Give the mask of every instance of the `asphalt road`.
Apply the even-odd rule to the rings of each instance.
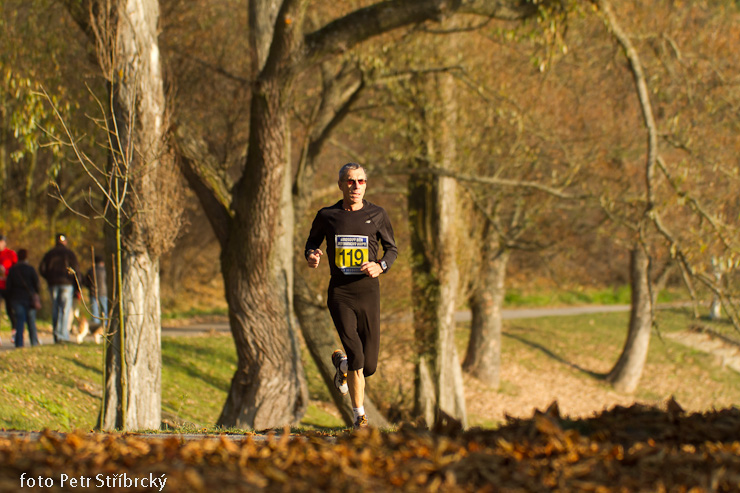
[[[623,312],[629,311],[630,305],[597,305],[542,308],[504,309],[501,316],[506,320],[558,316],[565,316],[580,315],[592,313]],[[177,327],[162,326],[162,336],[185,336],[200,335],[205,333],[216,332],[230,333],[228,322],[206,322]],[[456,314],[456,321],[461,322],[471,321],[471,311],[461,311]]]
[[[164,325],[162,328],[162,336],[195,336],[215,332],[228,334],[231,331],[227,322],[209,322],[205,323],[201,322],[180,326],[170,326]],[[49,345],[54,344],[53,337],[50,333],[39,333],[39,340],[42,345]],[[4,337],[2,341],[2,346],[0,346],[0,351],[14,348],[8,337]],[[29,345],[27,329],[24,335],[25,346]],[[93,337],[88,335],[85,340],[87,343],[93,341]]]
[[[520,319],[559,316],[567,316],[580,315],[593,313],[624,312],[630,310],[630,305],[600,305],[572,306],[548,308],[532,308],[506,309],[502,310],[502,318],[506,320],[509,319]],[[469,321],[472,314],[468,311],[457,312],[456,321]]]
[[[623,312],[629,311],[631,305],[598,305],[572,306],[548,308],[531,308],[503,309],[502,316],[505,320],[543,317],[580,315],[594,313]],[[214,332],[227,334],[231,332],[227,321],[214,321],[212,322],[201,322],[178,326],[170,326],[165,322],[162,328],[162,336],[184,337],[201,335]],[[471,320],[471,313],[467,311],[459,311],[455,317],[459,323]],[[40,334],[40,344],[53,344],[52,334]],[[0,350],[4,350],[12,348],[7,336],[3,341]],[[89,335],[85,341],[93,340]],[[664,305],[660,308],[678,305]],[[25,338],[28,345],[26,331]]]

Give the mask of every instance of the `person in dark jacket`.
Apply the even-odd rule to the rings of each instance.
[[[87,271],[85,279],[85,285],[89,290],[90,308],[90,312],[93,318],[94,322],[100,324],[107,315],[108,300],[107,295],[106,270],[103,257],[99,255],[95,255],[94,260],[95,265]]]
[[[79,268],[77,257],[67,246],[67,237],[63,234],[58,234],[56,238],[56,246],[45,254],[39,266],[39,273],[47,282],[49,288],[52,305],[52,314],[53,334],[55,343],[70,342],[69,330],[73,308],[73,303]]]
[[[27,250],[21,249],[17,252],[18,262],[11,267],[6,278],[6,289],[15,317],[15,346],[19,348],[24,346],[24,327],[27,323],[29,334],[29,339],[32,346],[39,346],[36,324],[36,311],[33,301],[33,294],[39,295],[40,289],[39,277],[35,269],[27,261]]]

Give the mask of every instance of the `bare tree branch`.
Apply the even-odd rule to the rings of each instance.
[[[740,320],[737,309],[722,291],[714,280],[701,273],[697,273],[690,262],[684,247],[676,237],[664,223],[659,213],[655,208],[655,173],[654,168],[659,165],[673,187],[674,185],[666,168],[659,155],[658,148],[658,133],[652,110],[647,83],[639,56],[629,38],[620,27],[608,0],[594,0],[606,18],[609,26],[623,49],[628,60],[638,93],[640,105],[648,132],[648,149],[645,176],[647,191],[647,203],[644,216],[651,221],[659,233],[663,236],[670,246],[670,255],[679,261],[685,273],[704,284],[708,289],[720,298],[735,328],[740,331]],[[698,202],[676,190],[678,195],[688,199],[694,211],[710,223],[725,246],[729,248],[729,244],[722,234],[722,229],[716,220],[700,206]]]
[[[376,35],[402,27],[420,23],[430,20],[438,21],[455,13],[467,13],[505,20],[518,20],[534,15],[540,6],[560,3],[555,1],[536,2],[525,0],[460,0],[456,2],[446,2],[438,0],[390,0],[377,3],[351,13],[328,24],[319,30],[309,34],[305,38],[306,64],[309,65],[326,56],[340,54],[350,49],[354,46]]]
[[[573,200],[590,198],[590,195],[582,194],[572,194],[557,188],[536,182],[521,180],[513,180],[482,176],[476,176],[460,173],[445,169],[433,167],[427,168],[408,168],[389,173],[391,175],[414,175],[429,174],[439,176],[451,177],[459,181],[466,182],[499,186],[525,188],[533,189],[563,199],[569,199]]]
[[[669,172],[663,159],[659,155],[657,162],[661,170],[671,186],[675,190],[676,195],[686,200],[690,206],[698,215],[706,220],[713,228],[725,247],[732,248],[729,240],[724,233],[728,226],[721,222],[719,218],[707,211],[705,207],[694,197],[687,192],[680,190],[676,181]]]
[[[650,215],[654,207],[655,202],[654,181],[654,170],[658,155],[658,133],[651,105],[646,79],[638,53],[627,34],[623,31],[612,10],[611,3],[607,0],[596,0],[595,2],[606,18],[609,26],[617,40],[624,50],[627,57],[636,87],[645,125],[648,132],[648,148],[645,171],[645,183],[647,191],[647,200],[646,215]]]

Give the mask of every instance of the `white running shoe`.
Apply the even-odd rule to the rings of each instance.
[[[335,387],[337,388],[342,395],[346,395],[348,392],[347,378],[346,373],[342,372],[340,368],[342,361],[347,359],[347,358],[344,352],[340,350],[335,350],[332,355],[332,362],[336,369],[334,380]]]

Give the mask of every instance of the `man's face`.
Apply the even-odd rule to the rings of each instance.
[[[6,240],[0,240],[0,251],[2,251],[6,249]]]
[[[349,204],[361,204],[365,193],[367,184],[364,170],[360,169],[349,170],[346,176],[339,180],[339,187],[343,193],[344,201]]]

